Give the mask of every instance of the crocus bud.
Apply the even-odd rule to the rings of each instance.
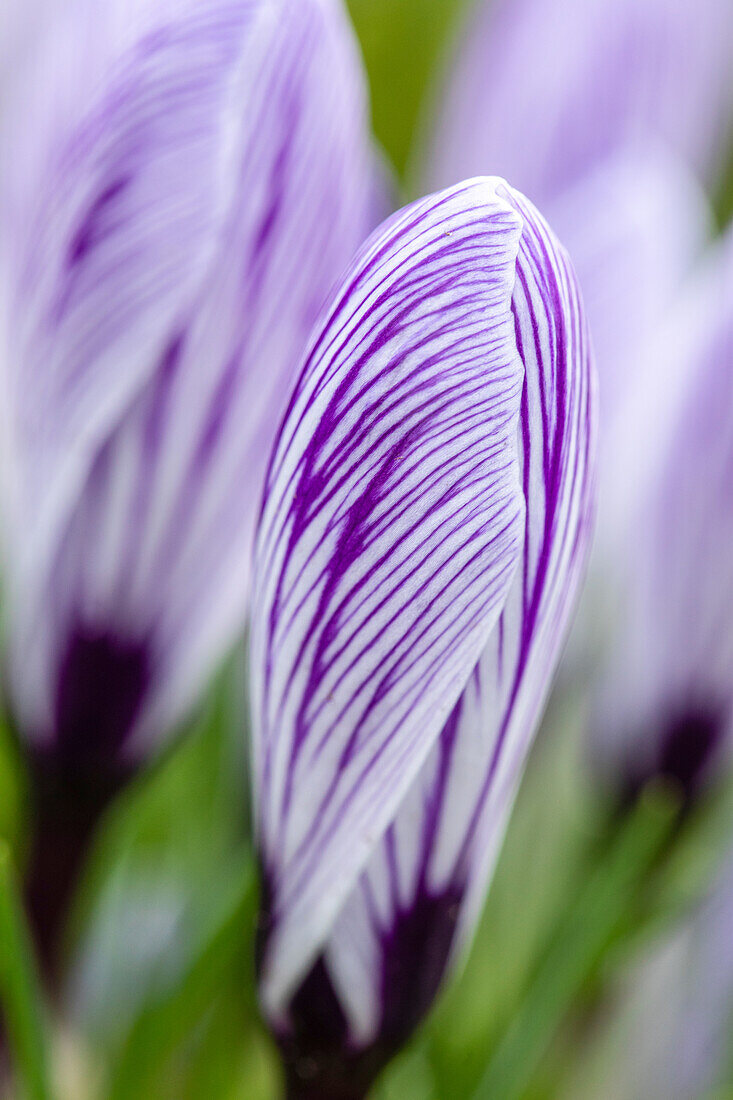
[[[632,535],[616,565],[619,592],[608,657],[602,671],[595,721],[597,750],[615,784],[632,790],[659,772],[677,781],[684,792],[692,796],[707,778],[713,778],[729,757],[733,722],[733,495],[733,234],[729,236],[676,310],[637,388],[638,421],[646,423],[651,469],[639,468],[638,477],[646,482],[646,490],[629,526]]]
[[[573,271],[562,248],[535,209],[500,179],[478,178],[417,202],[382,225],[358,254],[318,324],[272,456],[257,538],[251,644],[256,820],[265,883],[260,964],[262,1006],[283,1048],[292,1097],[361,1097],[380,1068],[420,1021],[473,928],[572,608],[589,538],[593,441],[593,387],[586,329]]]
[[[488,162],[513,181],[542,209],[615,151],[629,146],[645,151],[650,141],[662,143],[707,179],[721,166],[733,104],[731,57],[733,50],[733,11],[727,0],[701,0],[696,5],[658,0],[480,0],[461,39],[444,92],[429,155],[428,182],[435,187],[481,171]]]
[[[3,127],[9,170],[2,210],[7,248],[2,323],[8,346],[2,357],[2,463],[11,704],[33,765],[36,796],[36,839],[28,879],[28,901],[41,950],[49,960],[80,859],[98,814],[133,766],[172,732],[245,624],[252,537],[267,457],[311,325],[328,291],[370,228],[374,184],[363,70],[339,0],[68,0],[49,27],[49,47],[33,85],[9,114],[23,125]]]
[[[150,0],[100,5],[73,0],[50,31],[53,64],[38,73],[32,104],[34,124],[16,140],[18,162],[37,170],[20,180],[14,171],[3,210],[10,243],[5,318],[3,426],[11,697],[19,725],[38,755],[51,758],[76,776],[132,764],[173,729],[244,624],[251,541],[267,456],[309,329],[326,294],[369,229],[373,174],[366,117],[364,76],[347,21],[337,0]]]

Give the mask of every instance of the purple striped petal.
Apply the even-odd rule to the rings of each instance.
[[[11,235],[13,267],[9,313],[23,320],[11,323],[8,368],[13,437],[17,466],[12,527],[23,531],[24,551],[34,560],[53,541],[47,533],[54,517],[65,509],[89,467],[91,455],[126,403],[152,374],[173,328],[190,311],[204,271],[210,266],[234,187],[231,159],[231,120],[239,49],[254,12],[250,5],[218,4],[208,18],[199,14],[177,23],[162,23],[157,37],[145,37],[118,60],[90,105],[80,96],[90,88],[79,78],[79,101],[65,133],[43,149],[32,148],[39,176],[13,180],[26,194],[24,205],[11,211],[20,224]],[[78,34],[85,41],[86,21]]]
[[[705,777],[713,775],[731,751],[733,730],[733,298],[733,236],[730,232],[706,271],[678,307],[665,335],[666,358],[659,357],[646,391],[638,394],[656,461],[647,477],[649,482],[631,526],[634,538],[617,551],[624,556],[616,563],[623,600],[618,604],[610,652],[600,678],[596,746],[617,781],[635,785],[659,771],[672,776],[691,794]]]
[[[253,633],[261,839],[270,894],[271,924],[263,977],[263,998],[290,1058],[340,1055],[377,1042],[393,1050],[429,1006],[454,946],[457,920],[468,935],[565,630],[589,533],[589,459],[592,443],[589,351],[574,278],[564,254],[534,209],[500,180],[477,180],[415,204],[375,236],[331,315],[301,381],[301,407],[293,406],[272,469],[288,493],[270,489],[258,553],[276,564],[265,606],[256,605]],[[355,443],[369,478],[405,439],[432,494],[415,497],[412,477],[388,480],[389,498],[369,499],[371,523],[404,499],[377,572],[347,525],[370,483],[343,477]],[[369,419],[384,441],[376,456],[370,436],[344,437],[329,409],[335,396],[342,406],[352,392],[380,404],[380,420]],[[444,399],[431,415],[428,447],[411,444],[412,402],[424,392],[413,385],[415,349],[422,378]],[[502,479],[509,473],[512,496],[496,495],[496,431],[520,449],[499,467]],[[444,533],[443,505],[460,518],[438,559],[423,532]],[[478,531],[484,548],[481,571],[467,588],[463,563]],[[335,1005],[331,1035],[313,1036],[315,1002]],[[421,281],[440,293],[408,309],[417,258]],[[359,659],[364,670],[345,684],[333,673],[331,653],[341,662]],[[391,325],[394,310],[411,327],[389,332],[396,351],[382,355],[384,318]],[[433,472],[447,470],[452,481],[436,517]],[[440,338],[461,350],[458,362],[432,355],[436,322]],[[366,275],[368,295],[378,294],[363,335],[363,295],[353,293]],[[381,630],[384,582],[398,567],[388,606],[390,632]],[[410,259],[398,281],[382,272],[393,267],[395,246]],[[470,427],[471,436],[443,431],[443,419]],[[366,767],[352,769],[353,745],[364,750]],[[475,327],[475,293],[490,307]],[[396,685],[392,669],[405,652],[411,656]],[[345,303],[356,318],[356,333],[340,316]],[[305,418],[310,395],[322,395],[318,411]],[[283,665],[288,633],[295,633],[294,655]],[[294,998],[287,1003],[317,953],[323,952]],[[423,643],[426,610],[431,616],[430,650]],[[359,613],[359,634],[346,626],[355,606]],[[399,689],[398,702],[385,699],[383,683]],[[424,598],[426,576],[441,600]],[[516,493],[528,516],[523,536]],[[446,298],[446,263],[456,290]],[[507,498],[511,504],[512,538],[507,542]],[[335,370],[331,349],[348,358]],[[470,489],[472,507],[463,511],[464,488]],[[466,285],[473,287],[470,312],[464,300]],[[321,454],[327,467],[310,471]],[[273,624],[284,620],[281,643]]]
[[[180,717],[243,624],[249,579],[247,566],[266,461],[310,328],[330,288],[368,231],[374,196],[374,174],[365,111],[365,82],[348,22],[335,0],[190,0],[185,5],[147,4],[145,30],[110,67],[96,98],[82,104],[45,174],[32,189],[32,218],[16,240],[15,309],[7,382],[13,478],[7,520],[12,591],[11,658],[15,703],[28,736],[40,742],[125,744],[133,757]]]
[[[650,140],[667,141],[675,152],[706,175],[720,166],[733,102],[733,10],[727,0],[702,0],[694,4],[652,0],[500,0],[497,4],[482,0],[468,23],[444,94],[429,158],[427,185],[437,187],[491,168],[506,176],[546,211],[555,197],[618,148],[632,142],[644,150]]]

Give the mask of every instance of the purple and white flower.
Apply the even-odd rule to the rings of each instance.
[[[725,0],[703,0],[699,5],[669,4],[664,0],[502,0],[478,4],[458,45],[423,156],[425,180],[434,187],[490,169],[504,175],[539,205],[570,253],[582,289],[602,386],[599,468],[599,509],[594,568],[606,565],[619,541],[627,537],[626,515],[636,500],[635,478],[620,474],[619,456],[631,455],[635,466],[645,443],[628,432],[629,409],[635,398],[635,377],[650,370],[647,344],[672,305],[708,240],[711,218],[695,177],[712,178],[733,113],[733,10]],[[585,648],[590,639],[589,629],[576,636]]]
[[[532,205],[501,180],[484,176],[407,206],[375,232],[344,275],[315,331],[272,456],[257,537],[252,608],[251,674],[256,825],[266,887],[260,964],[262,1004],[283,1046],[295,1096],[363,1095],[371,1077],[420,1020],[473,928],[572,610],[590,535],[594,425],[593,381],[586,327],[573,270],[561,246]]]
[[[367,118],[364,74],[340,0],[141,0],[104,3],[72,0],[48,22],[35,77],[4,117],[3,138],[11,149],[2,208],[4,236],[2,418],[4,528],[9,607],[9,668],[12,703],[24,735],[39,751],[63,756],[74,768],[139,758],[179,721],[245,623],[252,533],[268,455],[311,325],[332,285],[370,229],[375,175]]]
[[[488,161],[544,210],[550,210],[555,199],[618,151],[626,149],[645,155],[650,142],[664,146],[707,181],[719,170],[733,110],[733,72],[729,63],[733,46],[733,12],[727,0],[701,0],[694,4],[651,0],[478,0],[458,47],[441,100],[428,158],[428,184],[436,187],[484,171]]]
[[[645,469],[637,471],[646,486],[629,525],[635,537],[617,563],[617,590],[625,596],[617,605],[610,654],[602,672],[596,718],[596,744],[607,770],[633,787],[657,772],[672,776],[690,794],[727,764],[733,744],[733,369],[733,233],[729,232],[674,312],[656,347],[656,374],[637,386],[637,417],[646,424],[651,446]]]

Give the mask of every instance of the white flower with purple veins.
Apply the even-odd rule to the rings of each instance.
[[[13,142],[2,212],[8,251],[4,298],[3,419],[6,572],[9,592],[10,684],[16,719],[33,748],[77,771],[135,761],[182,717],[245,621],[252,538],[267,456],[312,324],[332,285],[370,229],[373,172],[363,73],[349,24],[338,0],[153,0],[100,4],[75,0],[49,25],[48,65],[38,73]]]
[[[701,784],[715,779],[729,762],[733,741],[733,393],[733,233],[729,233],[676,310],[659,350],[664,367],[664,387],[638,385],[637,405],[650,430],[650,453],[657,457],[651,469],[637,474],[648,484],[637,514],[631,518],[635,537],[617,566],[622,594],[613,628],[613,648],[601,673],[595,722],[596,748],[613,783],[633,791],[652,775],[663,774],[675,779],[688,796],[694,795]]]
[[[251,634],[251,676],[256,824],[265,883],[260,966],[262,1004],[284,1052],[293,1097],[362,1097],[374,1075],[424,1015],[475,924],[525,760],[571,615],[590,535],[594,407],[588,339],[574,273],[561,246],[533,206],[500,179],[480,177],[415,203],[391,218],[365,244],[337,288],[314,334],[272,456],[256,543]]]

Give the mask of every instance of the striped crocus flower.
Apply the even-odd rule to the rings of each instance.
[[[311,325],[327,293],[370,228],[372,165],[361,63],[340,0],[73,0],[47,19],[47,41],[37,43],[38,69],[5,119],[8,176],[2,211],[8,248],[4,287],[3,423],[6,568],[9,602],[9,673],[13,707],[25,738],[42,758],[77,779],[135,762],[176,725],[244,624],[252,536],[267,457]]]
[[[362,1097],[374,1074],[420,1021],[475,923],[573,605],[589,536],[593,434],[593,390],[586,329],[574,275],[564,251],[534,207],[500,179],[480,177],[413,204],[382,225],[359,252],[316,328],[271,459],[256,546],[251,648],[256,816],[265,887],[260,964],[262,1004],[283,1049],[293,1097]]]
[[[733,409],[733,235],[730,231],[680,302],[654,352],[665,373],[663,388],[655,375],[637,384],[637,414],[650,436],[651,465],[636,470],[645,487],[637,513],[630,518],[634,537],[616,563],[620,599],[612,627],[611,648],[601,673],[595,726],[597,750],[615,784],[632,789],[659,772],[677,780],[685,794],[694,795],[702,783],[715,779],[729,760],[733,741]]]

